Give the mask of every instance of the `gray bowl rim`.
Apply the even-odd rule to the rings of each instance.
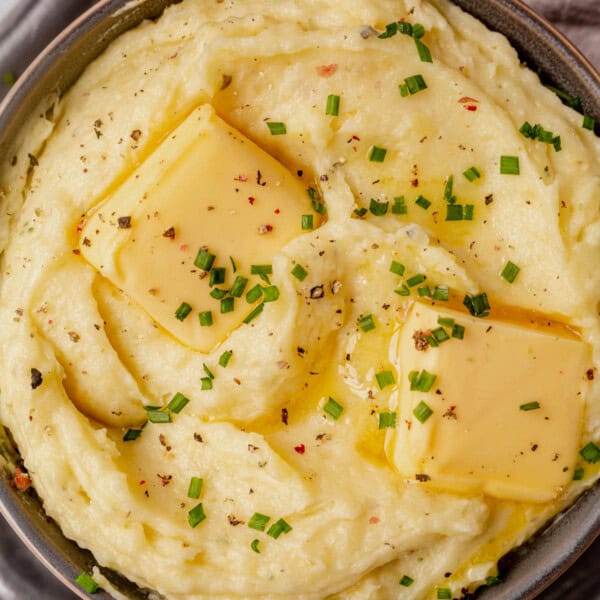
[[[516,557],[501,585],[478,591],[477,597],[483,600],[498,600],[533,599],[569,568],[600,534],[600,481],[594,486],[587,490],[567,509],[556,517],[541,531],[516,551]],[[513,43],[510,35],[485,18],[486,9],[478,9],[482,5],[487,4],[508,12],[518,22],[547,43],[566,64],[567,72],[578,81],[577,90],[581,95],[586,112],[600,118],[600,75],[587,59],[569,39],[531,8],[519,0],[451,0],[484,22],[490,29],[501,32]],[[20,107],[30,102],[40,78],[77,40],[83,38],[100,21],[131,5],[135,7],[129,0],[100,0],[66,28],[43,50],[18,79],[0,105],[0,143]],[[28,518],[8,480],[0,478],[0,511],[9,525],[32,553],[55,577],[80,598],[111,598],[104,592],[90,596],[74,583],[74,576],[90,565],[89,559],[75,564],[72,558],[64,556],[52,541]],[[167,6],[178,0],[159,0]],[[153,0],[140,0],[139,4],[148,4]]]

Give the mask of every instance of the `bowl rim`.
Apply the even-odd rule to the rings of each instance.
[[[544,590],[573,564],[600,534],[600,482],[599,480],[574,501],[572,505],[555,517],[526,543],[534,546],[533,560],[520,560],[521,564],[514,565],[502,585],[484,590],[477,596],[487,600],[512,600],[517,597],[530,600]],[[28,66],[0,103],[0,137],[18,110],[32,94],[39,82],[39,78],[74,42],[89,33],[97,22],[151,1],[146,0],[99,0],[86,10],[53,39]],[[0,477],[0,513],[27,548],[55,577],[80,598],[92,598],[74,583],[73,574],[78,572],[74,564],[60,553],[19,510],[18,503],[11,493],[9,481]],[[597,94],[592,93],[592,101],[600,113],[600,73],[566,35],[521,0],[487,0],[491,3],[503,7],[518,19],[534,26],[538,33],[546,36],[555,49],[574,61],[576,69],[589,78]],[[552,550],[548,533],[558,538],[560,548]],[[515,566],[519,572],[521,584],[515,588]],[[458,0],[449,0],[467,12],[473,14]],[[93,598],[111,598],[106,592],[101,592]],[[539,563],[539,555],[545,552],[550,555]],[[178,0],[161,0],[166,6]],[[497,31],[492,23],[484,23],[488,28]]]

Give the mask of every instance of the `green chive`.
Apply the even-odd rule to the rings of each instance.
[[[232,267],[233,274],[237,272],[237,266],[235,260],[231,256],[229,257]]]
[[[410,291],[406,284],[402,284],[402,286],[394,291],[397,294],[401,296],[408,296],[410,295]]]
[[[280,519],[273,524],[272,524],[266,534],[276,539],[283,533],[287,533],[293,529],[284,519]]]
[[[378,414],[378,429],[395,428],[397,423],[397,412],[383,412]]]
[[[287,133],[286,125],[282,122],[267,122],[267,125],[272,136],[273,135],[282,135]]]
[[[213,268],[210,273],[209,284],[211,287],[225,283],[226,273],[226,269],[221,267],[217,268]]]
[[[268,264],[261,265],[251,265],[251,275],[257,275],[264,281],[270,285],[270,280],[268,276],[272,274],[272,265]]]
[[[498,584],[502,581],[499,576],[488,576],[486,579],[486,586],[491,587]]]
[[[397,21],[392,23],[388,24],[387,23],[385,32],[382,33],[377,37],[381,39],[386,39],[392,37],[397,33],[398,29],[398,25]]]
[[[264,302],[263,302],[258,305],[247,315],[243,321],[243,323],[248,324],[261,314],[264,308]]]
[[[459,221],[463,220],[463,205],[457,204],[447,204],[446,209],[446,216],[445,221]]]
[[[561,151],[562,147],[561,138],[560,136],[555,136],[551,142],[556,152]]]
[[[575,481],[579,481],[583,479],[584,477],[584,468],[578,468],[574,470],[573,476],[573,480]]]
[[[417,274],[406,280],[406,284],[410,287],[414,287],[426,280],[426,276],[422,274]]]
[[[398,32],[406,35],[411,36],[413,35],[413,27],[411,23],[404,21],[401,21],[397,22],[397,28]]]
[[[142,431],[141,429],[128,429],[124,435],[122,439],[126,442],[133,441],[135,440],[141,435]]]
[[[395,384],[395,379],[393,373],[390,371],[381,371],[375,375],[379,388],[383,389],[388,386]]]
[[[383,162],[385,159],[387,153],[387,149],[377,146],[373,146],[369,153],[369,161],[374,162]]]
[[[589,442],[585,447],[580,450],[580,454],[586,462],[591,463],[595,463],[600,461],[600,448],[593,443],[594,442]]]
[[[581,99],[577,96],[573,96],[557,88],[550,85],[545,84],[545,87],[552,91],[568,106],[579,112],[582,112]]]
[[[437,599],[440,600],[452,600],[452,594],[450,589],[448,588],[438,588],[437,591]]]
[[[263,288],[263,300],[266,304],[266,302],[271,302],[275,301],[279,298],[280,294],[279,289],[273,285],[268,287]]]
[[[535,410],[540,408],[540,403],[536,401],[532,401],[534,402],[530,402],[523,404],[519,405],[520,410],[524,411],[528,411]]]
[[[470,182],[473,182],[481,177],[481,175],[477,168],[473,166],[463,172],[463,176]]]
[[[453,327],[455,323],[454,319],[450,318],[442,317],[438,317],[437,322],[441,325],[446,327],[451,328]]]
[[[463,220],[473,220],[474,212],[474,205],[470,204],[468,204],[464,206]]]
[[[307,277],[308,273],[300,264],[296,264],[292,270],[291,273],[294,277],[300,281],[302,281]]]
[[[189,403],[189,399],[185,396],[179,392],[177,392],[170,401],[167,405],[167,409],[173,413],[177,414]]]
[[[429,48],[423,43],[418,39],[414,39],[415,43],[419,57],[422,62],[433,63],[431,52]]]
[[[365,216],[369,210],[363,207],[359,209],[356,209],[353,211],[356,216],[360,218]]]
[[[209,377],[204,377],[202,378],[201,379],[201,391],[205,391],[213,389],[213,380]]]
[[[531,139],[535,137],[534,129],[528,121],[525,121],[524,123],[519,130],[520,133],[525,137]]]
[[[359,318],[357,321],[358,325],[363,332],[367,332],[373,330],[376,326],[372,314],[368,314]]]
[[[232,297],[241,297],[248,283],[248,279],[244,277],[240,276],[236,276],[236,278],[229,292]]]
[[[428,285],[424,285],[417,288],[417,292],[419,297],[431,297],[431,291]]]
[[[596,120],[592,116],[585,114],[583,116],[583,120],[582,127],[589,130],[593,131],[595,130]]]
[[[227,290],[222,289],[218,288],[213,288],[213,290],[211,290],[210,295],[211,297],[219,300],[223,299],[227,294]]]
[[[406,575],[403,575],[403,576],[400,580],[399,584],[405,587],[409,587],[414,583],[414,579]]]
[[[422,75],[418,74],[404,79],[404,82],[407,87],[410,94],[413,95],[427,88],[427,85]]]
[[[189,511],[188,516],[188,522],[191,527],[194,528],[202,522],[206,517],[203,507],[202,503],[200,503],[195,507]]]
[[[431,389],[437,377],[436,375],[428,372],[427,370],[423,369],[420,373],[413,371],[409,372],[410,389],[411,391],[429,392]]]
[[[260,531],[265,531],[266,526],[270,519],[270,517],[260,513],[255,512],[252,516],[248,522],[248,527]]]
[[[452,329],[452,337],[455,338],[460,339],[464,339],[465,327],[461,325],[457,324],[455,324]]]
[[[178,320],[182,321],[191,313],[192,309],[191,305],[185,302],[182,302],[175,312],[175,316]]]
[[[326,105],[326,115],[334,116],[338,116],[339,112],[340,96],[331,94],[332,95],[328,95]]]
[[[402,264],[396,261],[392,261],[390,267],[389,271],[402,277],[405,271],[405,266]]]
[[[430,207],[431,203],[430,201],[420,194],[419,197],[416,199],[415,204],[426,210]]]
[[[304,230],[313,230],[314,228],[313,216],[312,214],[308,214],[306,215],[302,215],[301,220],[301,229]]]
[[[504,156],[504,155],[500,157],[500,174],[511,175],[519,175],[520,173],[519,158],[515,156]]]
[[[96,593],[100,587],[94,579],[90,575],[83,571],[74,581],[85,591],[90,594]]]
[[[423,401],[420,401],[413,411],[413,415],[422,423],[425,423],[433,413],[432,409]]]
[[[204,311],[199,313],[199,321],[201,326],[210,326],[213,324],[213,320],[212,311]]]
[[[260,543],[258,539],[254,539],[251,543],[251,549],[256,553],[260,553],[259,544]]]
[[[407,214],[407,207],[405,203],[405,198],[402,196],[393,198],[392,214]]]
[[[376,216],[382,216],[386,214],[388,210],[389,202],[379,201],[375,199],[371,198],[370,203],[369,209],[372,214]]]
[[[456,198],[453,195],[453,175],[449,175],[446,181],[444,192],[444,199],[450,203],[454,203]]]
[[[412,26],[412,32],[411,34],[413,38],[418,39],[419,39],[425,35],[425,29],[423,25],[419,23],[418,23]]]
[[[193,499],[199,499],[203,485],[203,479],[193,476],[190,480],[187,496]]]
[[[206,364],[207,363],[203,363],[203,370],[207,376],[211,379],[214,379],[215,377],[214,373],[212,372]]]
[[[489,316],[489,309],[491,308],[486,293],[481,293],[474,296],[467,294],[463,300],[463,304],[469,311],[472,316],[483,318]]]
[[[433,299],[441,301],[448,301],[449,297],[449,286],[439,285],[434,288],[432,295]]]
[[[229,297],[222,299],[220,303],[220,310],[221,314],[225,314],[231,312],[233,312],[234,308],[234,301],[235,301],[234,297]]]
[[[508,283],[513,283],[520,271],[519,267],[510,261],[508,261],[504,267],[501,273],[501,277],[505,279]]]
[[[160,410],[148,410],[147,412],[148,420],[152,423],[168,423],[172,422],[171,416],[169,412],[167,412]]]
[[[445,341],[450,339],[450,337],[447,333],[443,327],[439,327],[432,330],[432,334],[438,343],[441,343]]]
[[[402,97],[408,97],[410,94],[410,92],[407,85],[405,84],[400,84],[399,86],[399,90]]]
[[[220,366],[225,367],[223,368],[227,367],[233,353],[232,351],[224,351],[219,358],[218,362]]]
[[[258,283],[246,294],[246,298],[247,302],[251,304],[257,301],[263,294],[263,288]]]
[[[307,188],[307,192],[311,200],[311,204],[313,208],[317,213],[321,215],[325,215],[327,211],[326,210],[326,206],[321,201],[321,197],[319,191],[312,187]]]
[[[195,266],[205,271],[209,271],[212,267],[216,257],[205,249],[201,248],[198,252],[194,262]]]
[[[328,414],[335,420],[339,419],[344,409],[342,405],[337,402],[331,397],[329,397],[326,403],[323,407],[324,412]]]

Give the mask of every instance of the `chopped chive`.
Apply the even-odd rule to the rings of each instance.
[[[199,499],[203,485],[203,479],[193,476],[190,480],[187,496],[193,499]]]
[[[280,519],[273,524],[272,524],[266,534],[276,539],[283,533],[287,533],[293,529],[284,519]]]
[[[470,204],[468,204],[464,206],[463,220],[473,220],[474,212],[474,205]]]
[[[545,87],[552,91],[568,106],[579,112],[582,112],[582,107],[580,97],[571,95],[551,85],[545,84]]]
[[[410,295],[410,291],[406,284],[402,284],[402,286],[393,291],[395,292],[395,293],[401,296],[408,296]]]
[[[195,266],[205,271],[209,271],[212,267],[216,257],[207,250],[202,247],[198,252],[194,262]]]
[[[425,34],[425,29],[423,25],[419,23],[416,23],[416,24],[412,26],[412,32],[411,34],[413,38],[418,39],[422,38]]]
[[[441,325],[446,327],[451,328],[454,326],[455,322],[453,318],[439,317],[438,316],[437,323]]]
[[[360,218],[365,216],[367,214],[368,210],[368,209],[363,207],[359,209],[356,209],[353,211],[356,216]]]
[[[182,321],[191,313],[192,309],[191,305],[186,302],[182,302],[175,312],[175,317],[180,321]]]
[[[363,332],[367,332],[373,330],[376,326],[372,314],[368,314],[359,318],[357,321],[358,325]]]
[[[398,22],[397,23],[397,28],[398,32],[409,36],[413,36],[413,28],[412,24],[406,21],[400,21]]]
[[[552,144],[556,152],[561,151],[562,147],[561,138],[560,136],[555,136],[552,140]]]
[[[432,409],[423,401],[420,401],[413,411],[413,415],[422,423],[425,423],[433,413]]]
[[[594,442],[589,442],[585,447],[580,450],[580,454],[586,462],[591,463],[595,463],[600,461],[600,448],[593,443]]]
[[[524,411],[528,411],[535,410],[540,408],[540,403],[536,401],[532,401],[534,402],[530,402],[523,404],[519,405],[520,410]]]
[[[296,264],[292,270],[291,273],[294,277],[300,281],[302,281],[307,277],[308,273],[300,264]]]
[[[340,96],[331,94],[327,96],[326,109],[326,115],[334,116],[338,116],[339,112]]]
[[[463,176],[470,182],[473,182],[481,177],[481,175],[477,168],[473,166],[463,172]]]
[[[279,298],[280,294],[279,290],[277,286],[271,285],[273,286],[263,287],[263,300],[266,304],[266,302],[271,302],[275,301]]]
[[[396,381],[392,372],[388,370],[379,372],[375,375],[379,388],[383,389],[388,386],[394,385]]]
[[[408,287],[414,287],[426,280],[426,276],[423,274],[417,274],[406,280],[406,283]]]
[[[525,137],[531,139],[535,137],[534,130],[534,129],[528,121],[525,121],[519,130],[520,133]]]
[[[504,155],[500,157],[500,174],[511,175],[519,175],[520,171],[519,158],[515,156],[504,156]]]
[[[426,210],[430,207],[431,203],[428,199],[421,195],[418,195],[420,196],[416,199],[415,204]]]
[[[220,366],[225,367],[223,368],[227,367],[233,353],[233,351],[227,350],[229,351],[224,351],[219,358],[218,362]]]
[[[229,257],[232,267],[233,274],[237,272],[237,266],[235,260],[231,256]]]
[[[344,409],[342,405],[337,402],[330,396],[327,401],[323,407],[324,412],[328,414],[335,420],[339,419]]]
[[[171,413],[160,410],[148,410],[147,415],[149,422],[154,423],[168,423],[172,422]]]
[[[508,261],[504,267],[501,273],[501,277],[510,283],[514,282],[520,271],[520,268],[515,264],[510,261]]]
[[[255,512],[252,516],[248,522],[248,527],[260,531],[264,531],[270,519],[270,517],[260,513]]]
[[[189,399],[185,396],[179,392],[177,392],[170,401],[167,405],[167,409],[173,413],[177,414],[189,403]]]
[[[267,122],[267,125],[272,136],[273,135],[282,135],[287,133],[287,129],[285,123],[281,122],[275,122],[269,121],[271,122]]]
[[[314,224],[313,215],[311,214],[305,214],[307,215],[302,215],[301,220],[301,229],[304,230],[313,230],[314,228]]]
[[[452,329],[452,337],[458,339],[464,339],[465,327],[461,325],[457,324],[455,324]]]
[[[222,267],[217,268],[213,268],[210,272],[209,283],[210,287],[217,285],[223,284],[225,282],[226,274],[226,269]]]
[[[203,507],[202,503],[200,503],[188,512],[188,522],[191,527],[194,528],[202,522],[206,517]]]
[[[378,429],[395,428],[397,423],[397,412],[383,412],[378,414]]]
[[[424,285],[417,288],[417,290],[418,296],[423,297],[431,297],[431,291],[428,285]]]
[[[398,262],[393,260],[390,266],[389,271],[397,275],[402,276],[404,276],[403,275],[405,271],[405,266],[402,264]]]
[[[443,342],[450,339],[450,337],[447,333],[443,327],[434,328],[431,332],[434,337],[438,343],[442,343]]]
[[[425,336],[431,347],[439,347],[439,343],[436,339],[436,338],[431,335],[427,335]]]
[[[495,585],[498,585],[502,581],[500,577],[496,576],[488,576],[486,579],[486,586],[491,587]]]
[[[232,297],[241,297],[248,283],[248,279],[244,277],[240,276],[236,276],[236,278],[229,292]]]
[[[582,127],[589,130],[593,131],[595,130],[596,120],[592,116],[585,114],[583,116],[583,120]]]
[[[373,146],[369,153],[369,161],[374,162],[383,162],[385,159],[387,153],[387,149],[377,146]]]
[[[264,281],[270,285],[270,280],[268,276],[272,274],[272,265],[268,264],[261,265],[251,265],[251,275],[257,275]]]
[[[370,203],[369,209],[372,214],[376,216],[382,216],[386,214],[388,210],[389,202],[379,201],[375,199],[371,198]]]
[[[483,318],[488,316],[489,314],[490,305],[486,293],[481,293],[474,296],[467,294],[463,300],[463,304],[469,311],[472,316]]]
[[[427,370],[423,369],[420,373],[413,371],[409,372],[410,389],[411,391],[429,392],[431,389],[437,377],[436,375],[428,372]]]
[[[400,84],[399,87],[399,91],[402,97],[407,97],[411,94],[410,93],[408,86],[405,84]]]
[[[433,299],[441,301],[448,301],[449,297],[449,286],[439,285],[434,288],[432,295]]]
[[[213,389],[213,380],[209,377],[204,377],[202,378],[201,379],[201,391],[205,391]]]
[[[386,30],[378,36],[378,38],[383,39],[385,39],[393,37],[397,33],[398,29],[398,24],[397,22],[393,22],[386,25]]]
[[[141,435],[142,431],[141,429],[133,429],[129,428],[126,432],[122,438],[124,442],[134,441],[135,440]]]
[[[392,214],[407,214],[407,207],[405,203],[405,199],[403,195],[399,197],[394,197],[393,201],[392,210]]]
[[[404,79],[404,82],[407,87],[410,94],[413,95],[427,88],[427,85],[422,75],[418,74]]]
[[[446,181],[444,192],[444,198],[447,202],[451,203],[455,203],[455,198],[453,195],[453,175],[449,175]]]
[[[223,298],[220,302],[220,312],[221,314],[225,314],[231,312],[233,312],[235,299],[234,297],[226,297],[228,298]]]
[[[213,320],[212,311],[204,311],[199,313],[199,322],[201,326],[212,326],[213,322]]]
[[[445,221],[459,221],[463,220],[463,205],[457,204],[447,204],[446,209],[446,216]]]
[[[399,584],[405,587],[409,587],[414,583],[414,579],[406,575],[403,575],[403,576],[400,580]]]
[[[264,302],[262,302],[254,308],[245,318],[242,323],[248,324],[261,314],[264,308]]]
[[[213,290],[211,290],[210,295],[211,297],[219,300],[223,299],[227,294],[227,290],[226,290],[219,288],[213,288]]]
[[[251,288],[246,295],[247,302],[251,304],[258,300],[263,294],[263,287],[258,284]]]
[[[94,579],[86,572],[82,572],[75,580],[75,583],[80,586],[83,590],[90,594],[96,593],[100,587]]]
[[[440,600],[452,600],[452,593],[450,589],[448,588],[438,588],[437,591],[437,599]]]
[[[433,63],[431,52],[429,48],[423,43],[418,39],[415,38],[415,43],[419,57],[422,62]]]
[[[251,543],[250,545],[252,550],[256,553],[260,553],[259,544],[260,543],[258,539],[254,539]]]
[[[584,468],[578,468],[574,470],[573,476],[573,480],[575,481],[579,481],[583,479],[584,477]]]
[[[310,187],[306,190],[311,200],[311,204],[314,211],[321,215],[325,215],[327,213],[325,204],[321,201],[321,197],[319,192],[314,187]]]

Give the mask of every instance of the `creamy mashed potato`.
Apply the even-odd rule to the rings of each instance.
[[[599,357],[600,144],[591,131],[524,67],[507,41],[444,0],[183,1],[115,41],[51,109],[33,117],[1,173],[0,418],[17,443],[36,490],[66,536],[92,551],[98,562],[169,598],[457,598],[494,577],[498,558],[530,535],[596,478],[600,424],[597,372]]]

